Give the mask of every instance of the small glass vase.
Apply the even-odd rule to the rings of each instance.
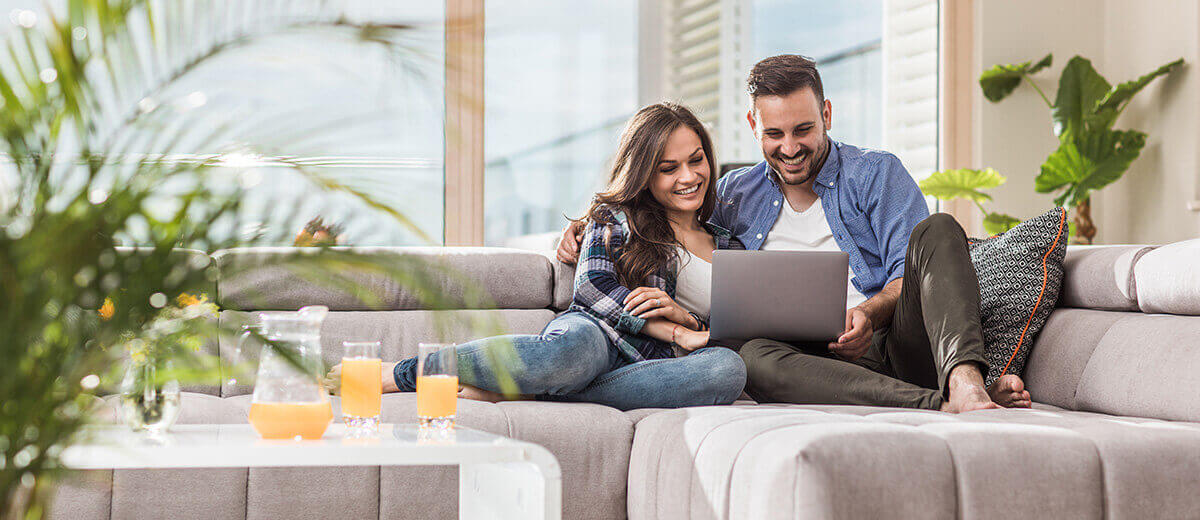
[[[154,435],[163,434],[171,427],[179,414],[181,403],[181,394],[179,382],[174,379],[164,379],[160,374],[173,372],[170,361],[156,363],[149,360],[144,361],[129,361],[121,386],[121,411],[124,422],[135,432],[144,432]]]

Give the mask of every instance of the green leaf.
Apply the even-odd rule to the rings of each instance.
[[[1060,81],[1053,112],[1054,132],[1061,140],[1067,140],[1069,136],[1077,136],[1083,129],[1086,117],[1094,115],[1093,109],[1099,101],[1111,88],[1109,83],[1095,70],[1090,61],[1079,56],[1075,56],[1069,61],[1062,74]]]
[[[982,73],[980,77],[979,82],[985,96],[989,101],[998,102],[1007,96],[1017,87],[1024,76],[1031,75],[1049,66],[1052,61],[1052,55],[1048,54],[1034,65],[1029,61],[1017,64],[998,64]]]
[[[1057,205],[1075,206],[1078,202],[1086,199],[1091,191],[1098,190],[1119,179],[1138,156],[1145,144],[1146,134],[1138,131],[1098,130],[1085,133],[1076,141],[1066,141],[1048,157],[1035,181],[1035,190],[1040,193],[1046,193],[1065,188],[1064,192],[1054,200]]]
[[[1122,105],[1130,99],[1157,77],[1164,75],[1183,64],[1185,60],[1181,58],[1161,66],[1153,71],[1134,80],[1121,83],[1109,90],[1098,102],[1093,111],[1109,120],[1106,126],[1110,125],[1120,111]]]
[[[986,202],[991,200],[991,196],[979,190],[998,187],[1006,182],[1006,178],[990,167],[982,170],[964,169],[945,170],[936,172],[919,183],[919,187],[924,194],[942,200],[951,200],[959,198],[968,199],[978,203]]]
[[[996,212],[986,214],[983,222],[983,226],[986,232],[992,235],[995,235],[1006,232],[1021,223],[1022,221],[1012,216]]]

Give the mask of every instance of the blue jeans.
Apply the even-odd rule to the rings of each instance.
[[[534,394],[539,400],[599,403],[623,410],[642,408],[671,408],[732,403],[742,393],[746,378],[746,367],[737,352],[721,347],[702,348],[685,357],[630,362],[621,356],[592,317],[580,312],[568,312],[554,319],[537,335],[508,335],[481,339],[458,345],[455,350],[460,382],[497,393],[501,390],[493,369],[497,360],[504,364],[522,394]],[[397,364],[393,376],[401,391],[414,391],[416,376],[416,358],[409,358]],[[519,364],[511,355],[514,351]]]

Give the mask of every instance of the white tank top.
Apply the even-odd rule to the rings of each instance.
[[[712,267],[711,263],[693,255],[684,248],[677,246],[680,259],[680,266],[677,272],[675,299],[684,309],[693,312],[707,320],[709,316],[711,304],[711,289]]]

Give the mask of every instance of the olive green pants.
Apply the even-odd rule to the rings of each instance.
[[[826,343],[789,344],[767,339],[756,339],[743,344],[739,351],[747,367],[747,393],[757,401],[811,404],[842,404],[939,409],[947,395],[947,380],[951,369],[963,362],[976,362],[983,374],[988,370],[983,354],[984,345],[980,320],[980,291],[964,233],[953,217],[936,213],[916,226],[910,237],[904,270],[902,291],[890,324],[883,328],[877,323],[870,348],[863,357],[853,362],[845,361],[830,352]]]

